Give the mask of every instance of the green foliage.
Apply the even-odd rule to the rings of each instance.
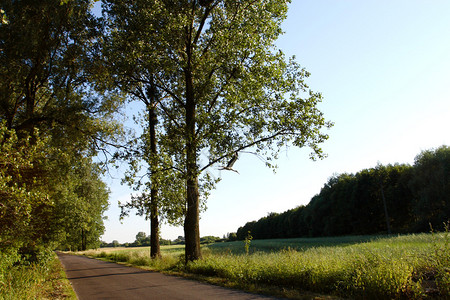
[[[5,283],[6,279],[7,273],[20,258],[20,255],[16,252],[18,251],[10,248],[6,250],[1,252],[0,253],[0,286],[7,284]]]
[[[437,286],[434,290],[436,293],[436,289],[445,295],[450,295],[450,225],[450,221],[444,224],[445,232],[441,234],[432,231],[433,238],[432,243],[433,255],[428,259],[428,263],[427,268],[416,270],[416,274],[417,280],[422,280],[435,281]]]
[[[220,240],[220,238],[219,237],[211,236],[204,236],[200,238],[200,243],[203,244],[210,244],[215,243],[215,242]]]
[[[32,143],[30,143],[31,138],[18,138],[14,130],[7,130],[3,121],[0,125],[0,139],[4,142],[0,145],[3,154],[0,160],[2,167],[0,171],[1,199],[0,206],[0,222],[2,229],[0,236],[0,245],[2,249],[9,247],[24,247],[30,251],[42,244],[50,244],[54,246],[59,243],[65,247],[74,249],[97,245],[99,236],[103,233],[103,225],[102,214],[107,208],[108,192],[105,185],[100,179],[100,170],[90,159],[80,158],[76,161],[65,161],[68,156],[62,155],[57,149],[48,146],[48,138],[42,138],[35,132]]]
[[[75,299],[77,298],[67,280],[64,280],[64,273],[59,261],[53,252],[44,250],[39,253],[40,258],[38,262],[30,262],[20,257],[17,253],[11,252],[0,252],[0,299],[10,300],[23,299]]]
[[[80,158],[77,162],[72,162],[70,168],[59,166],[60,171],[66,170],[58,180],[65,183],[64,185],[58,185],[55,181],[54,185],[55,201],[56,206],[54,210],[55,217],[54,230],[59,232],[60,248],[64,249],[79,250],[85,250],[88,248],[96,248],[100,245],[99,237],[104,233],[103,215],[108,206],[109,191],[105,184],[101,179],[101,171],[98,165],[93,163],[90,159],[84,159]]]
[[[245,254],[246,252],[247,256],[249,254],[249,250],[251,243],[251,242],[253,238],[250,231],[248,231],[247,235],[244,241]]]
[[[0,145],[2,156],[0,160],[0,224],[2,228],[0,235],[0,253],[10,248],[19,249],[22,254],[33,256],[43,247],[80,248],[93,247],[99,243],[98,239],[104,230],[102,217],[107,205],[108,192],[104,183],[100,180],[101,170],[92,160],[99,150],[106,150],[107,145],[114,141],[121,130],[114,118],[120,102],[118,97],[102,89],[93,83],[96,64],[90,63],[95,61],[99,29],[99,25],[90,12],[90,0],[65,1],[61,3],[52,0],[34,1],[7,1],[2,2],[2,21],[7,16],[8,22],[0,25],[0,42],[1,46],[0,67]]]
[[[200,258],[199,216],[201,204],[217,181],[206,170],[215,165],[224,165],[240,151],[250,148],[265,158],[268,166],[274,167],[271,161],[284,145],[307,146],[313,150],[312,157],[324,157],[319,145],[329,137],[320,130],[333,125],[326,121],[317,106],[322,99],[320,93],[311,91],[304,80],[310,75],[292,58],[287,60],[283,53],[275,47],[275,41],[282,32],[281,23],[286,17],[289,1],[272,0],[268,1],[214,1],[211,5],[202,6],[196,1],[185,3],[169,1],[136,1],[131,3],[121,0],[104,1],[104,10],[110,35],[106,39],[105,48],[114,59],[109,60],[112,67],[125,72],[132,80],[123,80],[116,74],[114,78],[127,90],[132,90],[139,98],[146,97],[149,90],[156,89],[159,97],[157,102],[163,135],[158,144],[169,164],[167,168],[176,171],[185,183],[186,208],[185,227],[187,260]]]
[[[135,243],[137,246],[144,245],[146,242],[147,237],[145,232],[138,232],[138,235],[137,233]]]
[[[416,231],[428,231],[430,222],[437,230],[443,230],[442,224],[450,220],[450,147],[444,145],[436,149],[427,150],[422,152],[415,158],[414,169],[414,175],[410,183],[414,196],[414,200],[412,204],[412,213],[416,216],[412,223]]]
[[[2,154],[0,158],[0,225],[2,229],[0,232],[0,250],[11,247],[13,248],[21,246],[25,242],[32,238],[29,227],[36,223],[35,214],[40,210],[50,207],[52,203],[49,199],[45,189],[42,189],[43,182],[42,175],[46,173],[41,163],[48,153],[45,148],[46,139],[41,139],[35,131],[34,136],[34,143],[29,142],[32,137],[28,136],[19,140],[15,130],[7,130],[4,120],[0,124],[0,151]]]
[[[230,233],[228,233],[226,237],[227,239],[227,241],[236,241],[237,239],[237,234],[234,232]]]
[[[237,236],[238,240],[244,240],[248,231],[251,231],[255,239],[303,237],[373,234],[384,234],[390,229],[393,233],[428,232],[430,223],[439,230],[443,230],[442,224],[450,220],[450,147],[444,146],[437,149],[424,151],[417,156],[414,166],[394,164],[385,166],[379,165],[374,168],[363,170],[355,174],[342,174],[332,176],[317,195],[313,197],[308,205],[295,208],[280,214],[271,213],[257,221],[248,222],[237,230]],[[385,224],[388,219],[389,227]]]

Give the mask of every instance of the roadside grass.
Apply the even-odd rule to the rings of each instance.
[[[312,298],[318,295],[358,299],[450,299],[450,257],[449,233],[422,234],[388,237],[378,237],[370,236],[306,239],[264,240],[251,240],[249,255],[245,253],[244,242],[217,243],[203,246],[203,259],[184,265],[183,246],[174,246],[162,247],[162,259],[149,259],[149,248],[123,249],[112,251],[104,249],[82,253],[87,255],[144,267],[148,269],[180,274],[197,278],[218,284],[293,298],[304,298],[308,294]]]
[[[105,248],[75,252],[71,252],[74,254],[97,258],[108,261],[124,263],[134,266],[144,267],[149,270],[158,271],[169,271],[171,270],[176,271],[181,269],[182,262],[182,258],[184,258],[184,245],[173,245],[169,246],[161,246],[162,257],[158,259],[150,259],[150,247],[138,247],[126,248],[122,247],[112,248]]]
[[[48,258],[44,259],[39,263],[33,263],[21,262],[18,256],[13,253],[1,253],[0,257],[2,261],[0,271],[0,299],[10,300],[23,299],[61,299],[76,300],[77,298],[55,253],[51,252],[47,253]],[[9,261],[9,263],[4,262]]]

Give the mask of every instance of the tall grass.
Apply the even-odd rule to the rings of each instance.
[[[179,269],[182,264],[182,259],[184,256],[184,246],[176,245],[172,246],[163,246],[161,247],[163,255],[158,259],[150,259],[150,247],[122,248],[108,248],[78,252],[75,253],[92,257],[104,259],[109,261],[125,263],[136,266],[145,266],[147,269],[159,271],[166,271]]]
[[[288,249],[279,252],[269,253],[258,252],[252,255],[212,255],[206,259],[188,264],[187,268],[189,272],[221,277],[250,284],[264,284],[323,293],[330,293],[338,295],[356,297],[393,298],[406,292],[416,295],[416,286],[409,281],[415,266],[419,264],[417,258],[398,259],[405,256],[405,251],[399,251],[380,249],[380,251],[364,247],[321,247],[300,251]]]
[[[428,297],[450,298],[450,250],[448,233],[437,233],[390,237],[356,237],[309,239],[279,240],[255,240],[248,244],[241,242],[214,244],[203,249],[204,258],[186,265],[182,264],[182,248],[163,248],[162,260],[149,260],[149,248],[138,250],[121,250],[114,252],[97,252],[97,256],[104,257],[117,261],[122,261],[137,265],[149,266],[153,269],[162,270],[170,270],[223,279],[240,287],[260,285],[353,298],[376,299],[420,299]]]
[[[0,252],[0,299],[10,300],[25,299],[76,299],[76,296],[66,278],[59,261],[54,253],[48,251],[40,254],[39,261],[35,262],[28,262],[13,251],[7,252]]]
[[[377,240],[387,236],[342,236],[340,237],[328,237],[306,238],[275,239],[267,240],[251,240],[249,248],[249,253],[258,252],[272,252],[286,249],[288,248],[300,251],[310,248],[322,247],[343,246],[358,244]],[[241,254],[246,253],[245,245],[245,241],[233,241],[235,242],[217,243],[206,246],[215,253],[228,252],[235,254]]]

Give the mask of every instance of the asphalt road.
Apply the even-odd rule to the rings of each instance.
[[[181,299],[185,300],[196,299],[233,299],[237,300],[258,299],[276,299],[273,298],[215,286],[186,279],[162,274],[157,272],[151,272],[140,269],[102,261],[85,257],[58,253],[58,256],[77,295],[79,300],[110,299]]]

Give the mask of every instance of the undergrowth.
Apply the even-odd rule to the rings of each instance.
[[[44,250],[39,252],[36,260],[30,261],[27,257],[23,257],[13,250],[0,252],[0,299],[8,300],[29,299],[76,299],[76,296],[71,287],[67,279],[60,263],[56,255],[52,251]]]

